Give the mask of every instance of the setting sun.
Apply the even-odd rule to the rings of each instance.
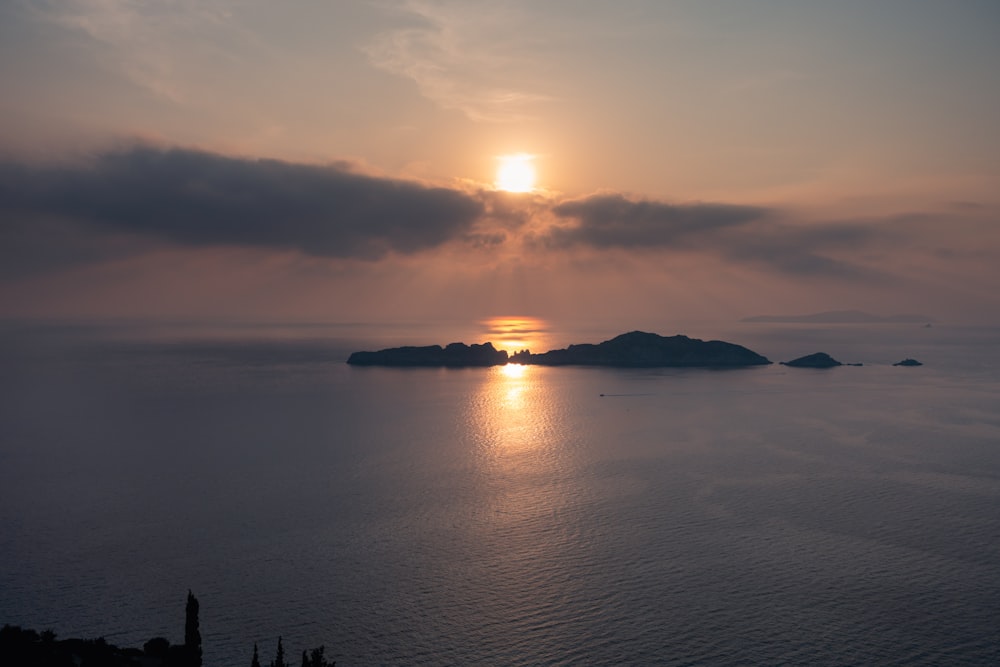
[[[540,318],[529,316],[497,316],[479,322],[483,328],[483,337],[495,344],[497,348],[512,354],[525,349],[533,349],[537,351],[551,345],[549,338],[549,323]]]
[[[534,189],[536,174],[533,162],[535,157],[529,154],[521,153],[520,154],[504,155],[497,158],[499,163],[496,174],[495,187],[500,190],[517,193],[530,192]]]

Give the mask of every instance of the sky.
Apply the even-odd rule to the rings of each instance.
[[[697,320],[734,321],[754,315],[857,309],[883,315],[914,312],[945,322],[1000,324],[1000,39],[1000,5],[993,0],[837,0],[568,0],[487,2],[419,0],[5,0],[0,9],[0,318],[160,318],[324,321],[472,320],[504,315],[642,323]],[[527,192],[506,192],[496,174],[511,154],[534,167],[535,181]]]

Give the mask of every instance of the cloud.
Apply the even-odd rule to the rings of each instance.
[[[472,186],[432,187],[418,182],[358,173],[346,164],[317,165],[239,158],[196,150],[137,146],[101,154],[84,163],[41,166],[0,162],[0,277],[10,279],[145,254],[161,248],[233,248],[329,260],[377,260],[408,255],[423,262],[421,253],[439,250],[438,260],[484,273],[506,262],[541,266],[558,258],[586,261],[602,256],[614,262],[692,260],[714,266],[744,267],[772,277],[840,281],[884,281],[903,270],[911,273],[927,259],[948,249],[972,261],[977,247],[963,247],[941,231],[959,224],[987,227],[994,219],[984,215],[915,213],[882,218],[804,221],[779,208],[719,203],[675,203],[631,198],[615,192],[562,200],[542,195],[515,195]],[[993,238],[983,230],[976,239]]]
[[[399,14],[411,20],[416,19],[417,24],[381,33],[367,45],[365,51],[374,67],[413,80],[423,96],[444,108],[458,110],[472,120],[491,122],[512,122],[530,117],[530,106],[550,98],[523,84],[538,64],[514,55],[525,50],[512,41],[521,31],[514,25],[504,5],[470,7],[462,3],[410,0],[398,5]]]
[[[390,253],[413,254],[469,234],[485,208],[477,198],[457,190],[429,187],[414,182],[375,177],[352,172],[342,165],[318,166],[267,160],[241,159],[192,150],[137,147],[101,155],[86,165],[32,167],[16,164],[0,164],[0,235],[7,240],[3,254],[15,259],[28,246],[42,267],[63,261],[69,263],[99,257],[107,238],[155,239],[185,246],[238,246],[297,251],[311,257],[377,259]],[[53,249],[43,261],[43,236],[51,236]],[[42,226],[65,228],[63,233],[45,235]]]
[[[557,246],[580,244],[602,247],[638,248],[647,247],[659,248],[683,245],[690,239],[711,235],[717,230],[744,225],[768,216],[767,209],[745,206],[710,204],[675,205],[652,201],[632,201],[619,194],[603,194],[561,203],[551,209],[557,217],[575,219],[577,224],[570,227],[557,227],[551,230],[548,241]]]
[[[716,256],[733,262],[754,264],[779,273],[800,276],[821,276],[854,279],[874,279],[882,276],[880,272],[836,256],[836,254],[885,244],[895,236],[885,225],[855,222],[792,224],[781,211],[762,207],[711,203],[674,204],[643,200],[635,201],[618,194],[601,194],[560,203],[552,208],[553,215],[572,223],[555,225],[539,236],[541,244],[550,247],[584,246],[599,249],[621,249]]]

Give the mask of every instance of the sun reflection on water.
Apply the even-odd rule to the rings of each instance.
[[[527,366],[520,364],[515,364],[511,363],[500,367],[502,373],[506,378],[516,379],[523,378],[527,370]]]
[[[579,511],[587,492],[579,483],[578,458],[573,455],[565,394],[553,380],[552,369],[539,366],[510,364],[488,368],[469,399],[465,422],[467,442],[471,445],[476,483],[470,505],[475,519],[460,536],[469,552],[481,554],[476,583],[498,607],[505,626],[517,628],[537,617],[539,609],[558,608],[564,600],[577,598],[585,588],[578,578],[562,576],[568,563],[574,562],[587,548],[582,525],[590,516]]]
[[[471,405],[470,423],[481,454],[488,460],[496,463],[502,458],[508,458],[515,452],[525,453],[542,447],[545,443],[545,424],[550,421],[548,414],[550,407],[544,396],[544,387],[538,381],[538,374],[546,369],[518,364],[508,364],[489,368],[487,378]]]

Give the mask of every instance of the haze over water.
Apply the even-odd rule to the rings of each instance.
[[[156,634],[181,642],[186,589],[199,595],[206,665],[248,665],[254,641],[269,661],[279,634],[291,653],[323,644],[338,665],[785,664],[983,665],[1000,661],[1000,576],[996,567],[1000,554],[1000,363],[997,330],[947,327],[737,325],[707,329],[656,330],[740,343],[777,361],[820,350],[862,366],[819,371],[775,365],[734,371],[520,367],[453,369],[352,368],[343,363],[348,351],[375,344],[483,342],[506,327],[510,345],[539,351],[573,342],[597,342],[624,330],[603,324],[581,332],[535,320],[466,323],[467,330],[431,325],[198,329],[4,325],[0,360],[0,621],[138,647]],[[923,368],[891,367],[906,355],[925,361]]]

